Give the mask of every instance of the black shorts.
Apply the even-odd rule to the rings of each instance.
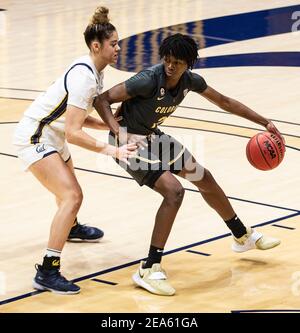
[[[178,174],[183,169],[186,162],[192,155],[182,144],[172,137],[162,132],[158,134],[152,134],[152,139],[146,138],[148,146],[142,150],[139,147],[137,157],[129,158],[130,165],[118,160],[115,161],[132,176],[137,181],[140,186],[146,185],[153,189],[155,183],[158,179],[165,171],[169,171],[174,174]],[[114,134],[110,131],[109,138],[109,143],[112,145],[117,145]]]

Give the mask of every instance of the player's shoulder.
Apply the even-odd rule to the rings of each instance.
[[[158,64],[144,69],[138,72],[137,75],[141,76],[150,77],[152,78],[160,76],[163,72],[163,66],[162,64]]]
[[[142,86],[146,84],[148,85],[151,83],[155,84],[157,82],[160,75],[160,71],[158,65],[154,65],[156,66],[149,67],[144,69],[140,71],[135,75],[128,79],[126,82],[131,83],[135,82]]]
[[[186,78],[191,79],[189,80],[198,79],[203,79],[203,77],[199,74],[189,69],[187,69],[184,74]]]
[[[72,71],[72,75],[73,73],[77,73],[82,76],[82,75],[87,77],[95,79],[95,78],[97,74],[91,59],[88,55],[85,55],[74,60],[69,66],[66,71],[68,73]]]
[[[164,76],[164,65],[161,63],[154,65],[148,68],[147,69],[147,70],[152,77],[157,79],[159,78],[163,78]]]
[[[193,91],[202,92],[207,88],[207,84],[204,78],[200,75],[190,70],[187,70],[184,75],[184,79],[182,81],[181,79],[182,85],[183,87],[188,88],[188,89]]]

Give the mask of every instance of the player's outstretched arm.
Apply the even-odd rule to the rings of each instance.
[[[268,131],[275,134],[281,138],[284,143],[284,139],[276,127],[271,120],[267,119],[240,102],[232,98],[226,96],[220,93],[214,89],[208,86],[206,90],[201,93],[202,96],[222,109],[226,111],[239,116],[247,119],[253,122],[265,127]]]

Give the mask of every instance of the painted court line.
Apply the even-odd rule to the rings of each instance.
[[[97,276],[112,272],[117,270],[138,264],[141,260],[145,260],[145,258],[137,260],[124,264],[107,269],[74,279],[73,282],[77,282],[93,278]],[[175,249],[164,252],[164,256],[167,255],[185,250],[189,249],[193,247],[208,243],[227,237],[231,236],[231,233],[227,233],[222,235],[205,240],[195,243],[191,244]],[[15,297],[0,301],[0,306],[6,304],[13,302],[36,295],[46,291],[35,291],[37,292],[32,292],[20,295]],[[271,224],[278,221],[282,221],[292,217],[299,216],[300,212],[298,212],[286,216],[261,223],[252,227],[259,227]]]

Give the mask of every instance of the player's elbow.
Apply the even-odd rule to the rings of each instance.
[[[69,129],[67,130],[66,128],[65,133],[65,137],[68,143],[75,144],[76,142],[76,133],[73,131]]]
[[[94,101],[94,108],[100,113],[105,112],[106,108],[106,106],[110,106],[111,103],[109,101],[107,97],[107,94],[104,93],[97,96]]]

